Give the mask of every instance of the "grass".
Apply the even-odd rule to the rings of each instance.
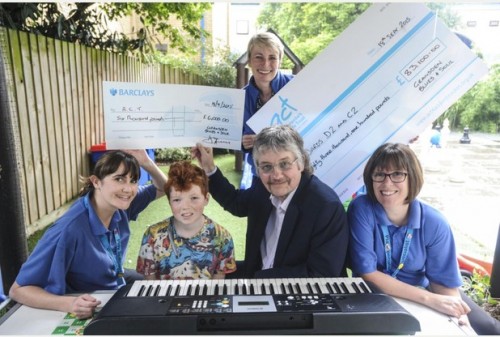
[[[156,223],[172,215],[168,202],[166,197],[153,201],[139,216],[137,220],[130,223],[131,233],[124,267],[135,269],[139,250],[143,234],[145,230],[148,226]],[[244,246],[246,231],[246,218],[241,218],[233,216],[222,208],[214,199],[210,199],[209,203],[205,209],[204,214],[227,229],[232,235],[235,246],[235,253],[237,261],[244,259]],[[217,165],[232,184],[238,186],[241,179],[241,173],[234,171],[234,155],[228,154],[216,156],[215,160]],[[168,173],[169,166],[159,166],[166,173]]]

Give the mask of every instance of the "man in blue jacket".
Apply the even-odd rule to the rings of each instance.
[[[235,188],[214,165],[212,148],[206,148],[199,144],[193,150],[193,156],[197,157],[202,167],[209,176],[209,190],[214,199],[226,210],[234,215],[248,218],[247,227],[245,259],[233,277],[246,278],[311,277],[331,277],[346,276],[345,264],[349,235],[345,210],[334,190],[314,176],[308,154],[304,148],[303,140],[296,130],[286,125],[266,127],[256,137],[253,148],[254,161],[260,179],[256,179],[250,188],[245,190]]]

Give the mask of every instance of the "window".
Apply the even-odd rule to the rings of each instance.
[[[237,20],[236,23],[236,33],[239,35],[248,35],[249,33],[249,21],[247,20]]]
[[[166,54],[168,49],[168,45],[166,44],[156,44],[156,50],[157,50],[165,54]]]

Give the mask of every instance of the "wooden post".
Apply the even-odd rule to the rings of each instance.
[[[245,64],[238,64],[236,68],[237,72],[236,84],[236,88],[242,88],[247,84],[249,79],[248,78],[249,72]]]
[[[236,151],[234,152],[235,156],[235,171],[238,172],[242,172],[243,170],[243,152],[241,151]]]
[[[248,83],[248,80],[249,72],[245,64],[238,64],[236,68],[237,72],[236,85],[236,87],[241,89],[242,88]],[[234,167],[236,172],[242,172],[243,170],[243,152],[241,151],[236,151],[234,152],[235,156],[235,163]]]

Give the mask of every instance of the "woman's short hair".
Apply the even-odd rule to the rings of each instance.
[[[372,174],[377,170],[404,170],[408,175],[407,177],[409,190],[407,199],[407,203],[412,202],[420,192],[424,182],[422,166],[415,153],[408,145],[400,143],[387,143],[378,147],[371,156],[364,168],[363,177],[367,192],[372,200],[376,201],[376,198],[373,185]]]
[[[179,191],[187,191],[194,185],[199,186],[203,195],[208,194],[208,178],[204,170],[188,161],[179,161],[171,164],[168,175],[168,180],[164,186],[164,191],[170,201],[170,193],[172,188]]]
[[[285,151],[291,151],[298,159],[298,163],[304,167],[304,172],[308,174],[313,174],[313,168],[310,164],[310,159],[309,155],[305,149],[303,139],[297,131],[288,125],[277,125],[263,128],[256,136],[253,147],[253,153],[252,151],[255,166],[258,167],[261,155],[270,151],[276,152]]]
[[[247,48],[247,55],[249,60],[251,58],[251,54],[253,47],[257,45],[270,48],[278,52],[279,61],[281,62],[284,54],[284,47],[281,41],[275,34],[268,32],[262,32],[254,35],[249,41]]]
[[[101,156],[97,161],[94,167],[92,175],[101,180],[107,176],[116,172],[123,163],[124,168],[123,175],[130,175],[133,180],[139,181],[141,173],[140,164],[134,156],[121,150],[114,150],[112,151],[108,151]],[[94,190],[94,186],[89,177],[80,178],[83,184],[83,186],[80,191],[80,196],[82,196],[89,192]]]

